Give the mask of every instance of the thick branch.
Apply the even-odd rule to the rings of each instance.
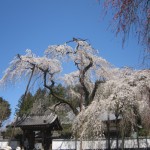
[[[90,61],[90,63],[82,70],[80,70],[80,72],[81,74],[79,78],[79,82],[80,82],[83,88],[83,90],[85,94],[85,105],[87,106],[89,103],[89,96],[90,94],[86,86],[85,85],[85,75],[88,70],[92,67],[93,63],[93,62],[92,58],[88,57],[87,57]]]
[[[105,83],[105,80],[97,80],[95,83],[92,93],[91,93],[88,105],[92,102],[94,98],[98,88],[101,83]]]
[[[62,103],[64,103],[68,105],[72,110],[75,115],[78,115],[78,110],[71,105],[71,103],[69,103],[69,101],[61,97],[60,97],[57,95],[56,94],[53,90],[54,85],[54,81],[52,79],[51,82],[52,83],[49,87],[47,84],[47,74],[48,74],[52,75],[50,76],[53,77],[54,73],[52,73],[50,74],[48,69],[44,70],[44,69],[40,67],[35,64],[28,61],[21,60],[23,59],[21,57],[18,53],[18,58],[22,61],[27,62],[33,66],[34,66],[34,69],[36,67],[43,72],[44,76],[43,75],[44,83],[44,87],[45,87],[50,90],[52,95]]]
[[[69,41],[65,42],[67,43],[74,42],[83,41],[87,41],[87,39],[75,38],[73,36],[73,39]]]
[[[73,107],[71,103],[70,104],[69,100],[67,100],[57,95],[53,90],[54,84],[55,83],[52,79],[51,82],[52,83],[49,87],[47,84],[46,78],[48,71],[45,71],[44,74],[44,86],[48,89],[49,89],[51,93],[54,97],[60,101],[60,103],[63,103],[68,105],[71,109],[75,115],[78,115],[79,112],[78,111],[75,107]]]
[[[58,96],[55,92],[54,93],[52,89],[50,90],[52,95],[56,98],[62,103],[67,104],[72,110],[75,115],[79,115],[77,114],[79,113],[77,109],[73,107],[71,103],[69,103],[69,101],[63,98]]]

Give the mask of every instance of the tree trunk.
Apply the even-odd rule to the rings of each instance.
[[[82,150],[82,138],[80,138],[80,150]]]
[[[138,133],[139,135],[138,130],[137,128],[137,140],[138,150],[140,146],[139,145],[139,137]]]
[[[112,149],[111,148],[110,143],[110,122],[109,115],[108,113],[108,117],[106,125],[107,125],[107,143],[106,147],[108,147],[108,150]]]
[[[122,144],[121,149],[124,150],[124,144],[125,132],[124,128],[123,126],[122,133]]]
[[[147,137],[147,133],[146,135],[146,149],[148,149],[148,144]]]
[[[116,115],[116,121],[115,119],[116,129],[116,149],[118,150],[118,145],[119,133],[119,128],[118,119],[118,115]]]

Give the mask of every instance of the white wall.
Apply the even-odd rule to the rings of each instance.
[[[63,140],[53,140],[52,145],[52,150],[68,150],[66,149],[71,150],[80,150],[80,146],[82,145],[82,148],[85,149],[103,149],[107,148],[107,143],[106,139],[103,139],[99,141],[81,141],[83,142],[72,140],[65,140],[61,139]],[[137,140],[135,139],[126,139],[124,142],[124,148],[138,148]],[[142,148],[146,148],[148,144],[149,149],[150,147],[150,140],[149,138],[146,143],[146,140],[147,139],[139,139],[139,144],[140,142],[139,147]],[[116,140],[111,140],[111,148],[115,148],[116,146]],[[122,141],[120,139],[119,142],[119,147],[121,148]]]
[[[0,140],[0,149],[6,149],[6,148],[8,145],[9,144],[10,147],[14,150],[16,150],[17,147],[20,147],[20,142],[18,141],[13,140],[15,141],[12,140],[10,143],[10,145],[8,140]],[[42,149],[42,144],[40,143],[35,143],[35,148],[38,149]]]
[[[88,150],[92,149],[96,149],[100,148],[101,149],[105,149],[107,144],[106,138],[99,141],[81,141],[83,142],[72,140],[67,140],[61,139],[57,140],[57,139],[52,141],[52,150],[76,150],[80,150],[80,148],[81,144],[83,149],[88,149]],[[124,146],[126,148],[138,148],[137,141],[136,139],[126,139],[124,143],[125,143]],[[150,147],[150,138],[149,140],[148,138],[146,143],[146,139],[139,139],[139,144],[140,148],[146,148],[148,144],[149,149]],[[8,140],[0,140],[0,149],[4,148],[8,146]],[[16,149],[19,145],[19,141],[11,141],[10,146],[12,149]],[[115,148],[116,146],[116,142],[115,140],[111,140],[111,148]],[[42,148],[42,147],[41,143],[36,143],[35,146],[37,148]],[[122,142],[123,141],[119,140],[119,147],[121,147]]]
[[[19,141],[13,141],[13,139],[10,143],[10,145],[8,140],[0,140],[0,149],[5,148],[8,146],[8,143],[10,147],[13,149],[16,149],[19,145]]]
[[[8,146],[8,141],[0,141],[0,149],[4,148],[4,147]]]

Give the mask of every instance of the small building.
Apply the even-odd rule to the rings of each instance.
[[[57,115],[51,113],[48,115],[31,115],[24,118],[18,119],[10,126],[16,127],[20,127],[21,128],[23,132],[23,136],[20,142],[20,146],[30,150],[34,149],[35,141],[40,140],[41,143],[44,150],[49,150],[50,146],[52,142],[52,133],[53,131],[57,131],[62,130],[62,128],[57,116]]]
[[[115,137],[120,135],[119,128],[118,126],[117,128],[117,126],[121,120],[123,118],[120,116],[118,116],[117,120],[115,115],[116,114],[114,114],[110,112],[111,113],[105,112],[100,115],[100,119],[104,124],[105,130],[104,128],[104,133],[106,137],[110,136],[111,138],[115,138]]]

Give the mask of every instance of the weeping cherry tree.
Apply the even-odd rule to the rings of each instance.
[[[104,59],[100,57],[95,49],[85,40],[73,38],[72,40],[67,42],[62,45],[50,45],[45,51],[43,56],[37,56],[33,54],[31,50],[26,50],[26,54],[22,55],[18,54],[12,61],[9,66],[6,70],[3,77],[0,81],[0,84],[4,86],[5,84],[10,83],[16,83],[25,76],[28,80],[27,88],[25,92],[25,96],[28,91],[30,84],[39,81],[41,82],[43,86],[49,90],[51,95],[57,99],[58,103],[55,104],[54,109],[61,104],[67,104],[76,116],[83,108],[88,106],[92,102],[94,98],[99,85],[105,82],[111,78],[117,73],[117,69],[114,69],[114,67]],[[64,83],[68,90],[67,96],[63,97],[57,93],[54,89],[55,85],[60,83]],[[63,74],[63,65],[67,62],[73,63],[75,70],[67,74]],[[77,101],[80,109],[73,106],[73,101]],[[77,89],[78,86],[78,91]]]

